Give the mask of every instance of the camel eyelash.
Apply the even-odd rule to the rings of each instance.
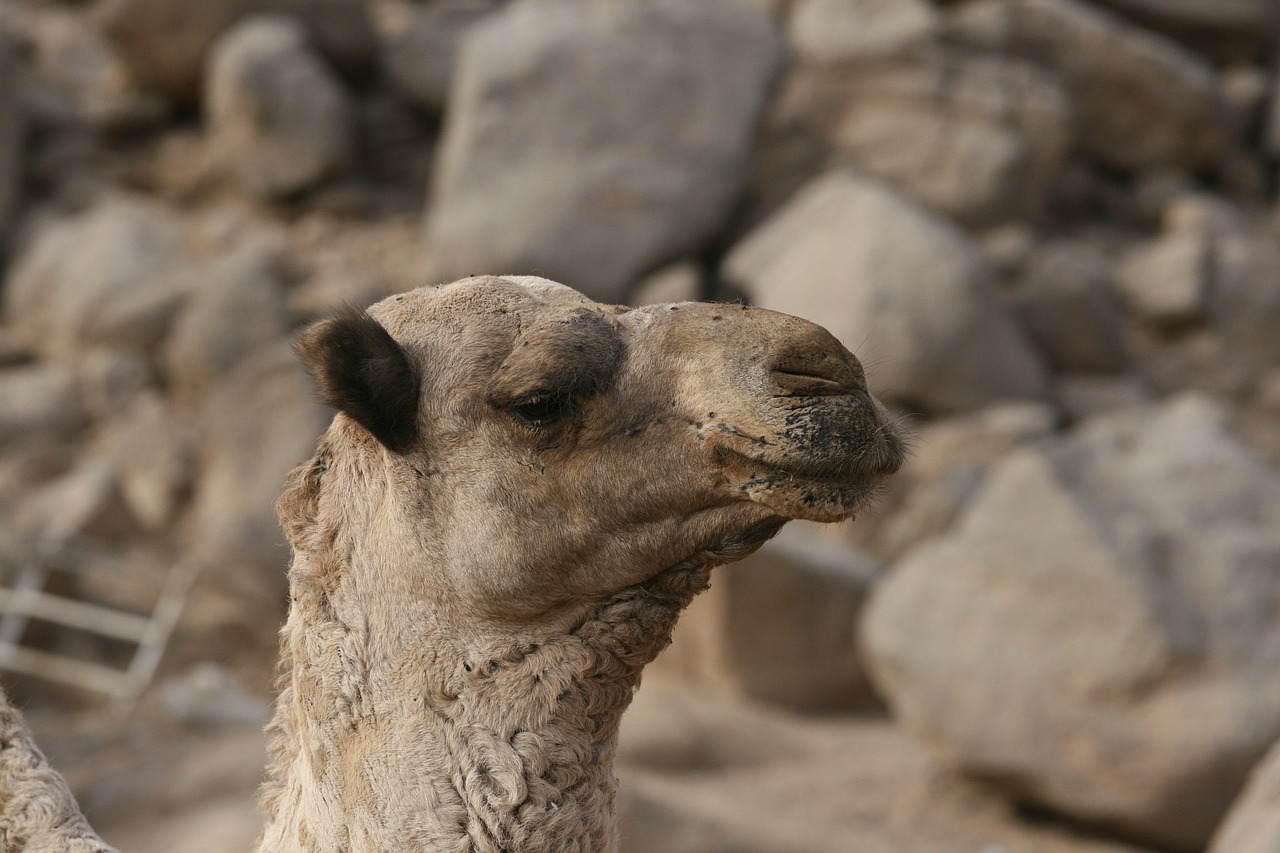
[[[507,406],[510,412],[527,427],[538,429],[550,426],[563,420],[575,412],[576,406],[572,396],[565,391],[551,391],[539,392]]]

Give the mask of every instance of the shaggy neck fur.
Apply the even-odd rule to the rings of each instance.
[[[281,501],[281,515],[295,548],[290,616],[283,632],[281,691],[274,723],[272,757],[263,803],[269,817],[262,852],[452,851],[456,853],[599,853],[616,850],[614,755],[620,718],[638,685],[642,668],[666,645],[679,612],[707,585],[710,568],[725,557],[705,553],[609,598],[565,632],[497,647],[480,643],[466,647],[433,626],[429,613],[387,625],[378,618],[379,591],[349,587],[337,532],[316,530],[314,507],[325,465],[315,461],[304,467]]]

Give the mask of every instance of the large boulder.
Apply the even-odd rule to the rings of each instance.
[[[878,567],[859,551],[804,527],[793,525],[744,561],[717,571],[710,590],[698,597],[680,619],[670,648],[653,663],[654,673],[676,676],[707,691],[751,698],[802,710],[848,710],[872,703],[872,696],[859,656],[856,633],[860,610]]]
[[[249,191],[266,198],[288,198],[344,171],[353,155],[354,135],[352,108],[344,88],[309,44],[307,32],[299,22],[287,16],[252,16],[233,26],[213,45],[207,82],[206,108],[213,142],[225,164]]]
[[[75,373],[63,367],[51,365],[33,365],[0,370],[0,445],[36,435],[70,438],[84,425],[85,414]]]
[[[928,0],[801,0],[792,11],[788,32],[790,45],[799,59],[806,62],[844,62],[888,55],[918,46],[934,37],[940,28],[940,15]]]
[[[170,319],[187,291],[185,280],[167,274],[186,260],[186,237],[181,218],[164,205],[135,196],[109,196],[82,214],[49,221],[36,231],[29,245],[18,254],[3,295],[5,315],[25,343],[39,351],[60,356],[79,356],[89,345],[106,344],[140,352],[149,351],[162,339]]]
[[[743,186],[754,126],[780,58],[780,41],[767,15],[758,8],[730,0],[592,4],[522,1],[476,27],[463,45],[436,170],[428,227],[429,275],[442,281],[481,271],[537,271],[606,301],[621,302],[629,282],[664,262],[697,249],[722,226]]]
[[[23,174],[21,157],[25,123],[25,118],[20,87],[19,62],[15,45],[0,31],[0,253],[6,248],[9,223],[15,208]]]
[[[1073,141],[1073,109],[1056,75],[1023,60],[998,56],[980,56],[948,48],[918,49],[907,55],[848,63],[803,65],[790,73],[770,113],[770,128],[776,134],[788,128],[805,127],[821,141],[827,162],[849,164],[889,182],[937,210],[970,223],[985,224],[1041,211]]]
[[[249,14],[278,12],[298,17],[325,55],[342,68],[356,69],[371,62],[376,52],[376,40],[364,0],[218,0],[214,2],[174,2],[170,0],[108,0],[98,9],[103,30],[113,44],[135,82],[183,100],[195,100],[199,94],[208,51],[220,34],[238,19]]]
[[[1249,783],[1215,834],[1207,853],[1274,853],[1280,849],[1280,744],[1270,750],[1267,755],[1252,772]]]
[[[1101,0],[1102,4],[1108,6],[1140,23],[1168,34],[1218,59],[1238,59],[1254,57],[1267,47],[1276,43],[1280,21],[1280,6],[1271,0]]]
[[[1280,658],[1280,477],[1227,433],[1224,412],[1206,397],[1190,395],[1162,405],[1098,418],[1049,450],[1023,450],[993,471],[953,532],[909,553],[876,589],[862,624],[873,673],[902,721],[964,770],[987,777],[1021,799],[1161,845],[1201,850],[1252,766],[1280,733],[1280,684],[1272,677]]]
[[[1219,150],[1223,109],[1212,68],[1203,60],[1173,42],[1137,28],[1108,13],[1073,0],[972,0],[956,8],[950,24],[953,37],[981,50],[1000,51],[1041,63],[1060,74],[1078,112],[1077,136],[1080,147],[1116,167],[1170,166],[1195,167],[1203,164]]]
[[[1047,392],[1047,373],[1009,311],[994,293],[991,271],[977,247],[954,226],[878,182],[846,170],[835,170],[811,182],[789,203],[734,247],[724,262],[724,276],[742,285],[757,305],[819,321],[868,364],[874,386],[888,398],[935,411],[973,409],[1000,398],[1042,398]]]

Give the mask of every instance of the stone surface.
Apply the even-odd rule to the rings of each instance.
[[[1137,22],[1168,34],[1216,58],[1231,59],[1255,57],[1269,46],[1274,46],[1277,38],[1277,26],[1280,22],[1280,7],[1270,0],[1101,0],[1101,4],[1112,8]]]
[[[1269,750],[1266,756],[1253,770],[1248,784],[1213,837],[1207,853],[1274,853],[1280,849],[1280,745]]]
[[[74,373],[64,368],[56,366],[35,365],[0,370],[0,444],[30,435],[45,434],[67,436],[75,433],[83,424],[84,414]]]
[[[756,304],[821,322],[867,365],[871,381],[880,396],[936,411],[972,409],[1004,397],[1044,397],[1048,383],[1045,370],[1012,316],[994,294],[990,271],[976,246],[959,230],[878,182],[839,169],[814,180],[786,206],[736,245],[724,261],[725,276],[744,285]]]
[[[701,246],[723,223],[743,185],[753,128],[780,57],[779,40],[763,11],[729,0],[692,4],[670,0],[641,4],[579,4],[554,2],[520,2],[478,26],[464,44],[437,165],[428,228],[429,277],[441,281],[492,270],[536,271],[608,302],[621,302],[628,284],[660,264]]]
[[[234,25],[213,45],[207,78],[206,109],[212,138],[227,169],[233,172],[250,192],[268,198],[287,198],[344,172],[353,156],[354,137],[352,108],[344,88],[309,45],[307,32],[299,22],[286,16],[253,16]]]
[[[1028,256],[1016,294],[1016,305],[1025,325],[1055,371],[1087,373],[1116,372],[1126,365],[1122,311],[1114,295],[1109,258],[1099,248],[1081,241],[1061,240],[1044,244]]]
[[[631,294],[628,303],[636,305],[658,304],[674,302],[699,301],[703,300],[703,274],[698,265],[691,261],[681,261],[663,268],[641,280]]]
[[[312,386],[286,340],[255,353],[236,367],[220,381],[206,403],[200,421],[200,460],[190,535],[199,553],[223,568],[218,574],[218,582],[261,595],[282,593],[288,554],[272,509],[288,470],[313,454],[317,440],[331,414],[317,402]],[[254,598],[262,607],[275,607],[275,600]]]
[[[16,208],[23,175],[22,152],[22,143],[25,136],[25,117],[22,100],[20,66],[16,48],[13,42],[4,32],[0,30],[0,254],[7,248],[9,224]]]
[[[1204,318],[1208,307],[1212,257],[1211,241],[1204,233],[1174,232],[1149,243],[1134,247],[1122,258],[1117,270],[1117,286],[1129,309],[1144,321],[1159,326],[1176,326]]]
[[[290,326],[290,317],[279,279],[280,251],[273,241],[252,241],[208,264],[187,272],[192,294],[173,321],[173,328],[162,353],[162,361],[172,389],[181,399],[197,399],[213,388],[220,378],[257,351],[286,337]]]
[[[104,456],[110,460],[119,474],[121,491],[131,513],[146,530],[162,530],[173,520],[192,489],[195,470],[195,431],[192,425],[157,394],[149,393],[139,397],[111,423],[101,440]]]
[[[1251,767],[1280,732],[1280,687],[1265,677],[1280,661],[1280,477],[1229,435],[1221,409],[1204,397],[1189,395],[1155,408],[1130,411],[1092,421],[1050,450],[1016,453],[992,473],[953,532],[909,553],[877,588],[862,625],[873,672],[904,724],[933,741],[957,766],[990,779],[1015,795],[1070,816],[1178,849],[1201,849]]]
[[[656,673],[676,677],[708,691],[741,696],[800,710],[850,710],[871,704],[873,700],[860,660],[856,632],[860,610],[877,567],[862,553],[797,522],[746,560],[716,572],[710,590],[698,596],[678,622],[671,647],[652,665]]]
[[[976,224],[998,222],[1041,210],[1073,140],[1073,110],[1056,76],[1025,61],[996,56],[978,56],[933,47],[904,58],[829,67],[801,68],[788,76],[770,116],[773,127],[810,126],[830,152],[828,161],[848,164],[886,180],[939,211]]]
[[[1006,52],[1041,63],[1059,73],[1078,111],[1078,145],[1115,167],[1126,168],[1171,164],[1194,167],[1205,163],[1220,147],[1221,104],[1212,69],[1206,62],[1170,41],[1141,30],[1112,15],[1073,0],[973,0],[957,7],[950,23],[953,37],[980,49]]]
[[[218,0],[214,2],[173,2],[169,0],[107,0],[98,11],[103,31],[112,42],[135,82],[183,100],[195,100],[199,95],[208,52],[216,39],[239,18],[256,13],[282,13],[294,16],[305,25],[312,38],[328,58],[344,68],[356,69],[369,63],[376,53],[376,40],[363,0]]]
[[[29,245],[18,254],[3,293],[5,315],[26,344],[43,353],[61,356],[77,356],[94,344],[107,344],[144,353],[163,339],[170,318],[185,294],[184,280],[164,275],[185,260],[185,236],[180,216],[164,205],[135,196],[110,196],[81,214],[49,221],[36,231]]]
[[[793,8],[789,23],[789,43],[800,60],[808,62],[832,62],[853,61],[888,55],[925,43],[935,36],[940,27],[939,13],[925,0],[803,0]]]
[[[445,0],[427,5],[411,5],[398,10],[386,27],[383,37],[383,60],[389,83],[401,97],[420,108],[435,112],[443,111],[451,89],[460,43],[476,22],[500,8],[497,0]]]
[[[116,470],[105,460],[85,456],[71,472],[40,488],[19,510],[11,520],[15,528],[27,534],[54,541],[63,541],[82,538],[105,544],[119,543],[138,533],[138,526],[122,496]]]

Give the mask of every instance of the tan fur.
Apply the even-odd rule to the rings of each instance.
[[[902,458],[901,446],[881,407],[866,392],[860,365],[828,333],[804,321],[744,306],[677,305],[632,310],[595,304],[567,288],[539,279],[489,277],[392,297],[369,311],[407,354],[422,396],[412,446],[391,452],[357,422],[339,413],[312,460],[296,468],[277,508],[293,550],[290,615],[282,633],[282,673],[264,807],[270,819],[260,849],[265,852],[447,851],[476,853],[616,850],[613,758],[620,715],[630,702],[642,669],[666,644],[678,613],[707,582],[711,566],[747,555],[792,517],[832,521],[849,517]],[[573,416],[551,429],[531,428],[512,412],[546,386],[575,388]]]
[[[34,741],[20,714],[0,690],[0,851],[30,853],[115,853],[114,849],[102,841],[88,825],[62,777],[50,767]]]

